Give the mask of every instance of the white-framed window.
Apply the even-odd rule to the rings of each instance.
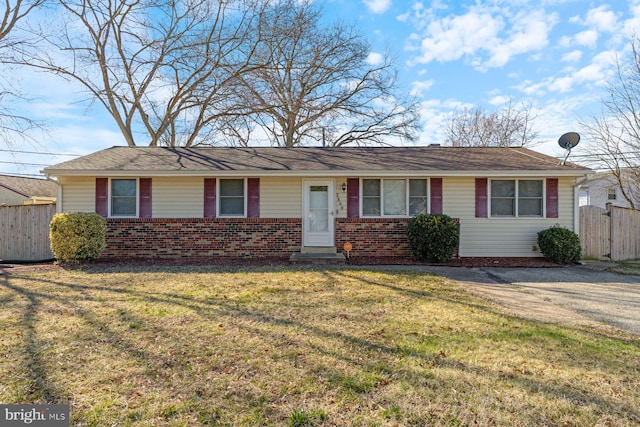
[[[520,179],[495,179],[490,181],[490,217],[542,217],[544,213],[544,180]]]
[[[218,192],[219,216],[240,217],[246,216],[246,180],[242,178],[234,179],[220,179]]]
[[[393,178],[385,179],[373,178],[371,179],[362,179],[362,208],[363,216],[391,216],[393,217],[412,216],[428,212],[428,179],[401,179]]]
[[[616,187],[610,187],[607,192],[607,200],[609,201],[613,201],[617,200],[617,191]]]
[[[138,217],[138,180],[135,178],[125,178],[121,179],[112,178],[110,181],[110,195],[109,199],[110,203],[109,213],[111,217]]]

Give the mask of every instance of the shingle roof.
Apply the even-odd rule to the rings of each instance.
[[[242,172],[253,173],[276,172],[381,171],[533,171],[564,171],[585,172],[589,169],[574,164],[560,165],[558,159],[523,148],[442,147],[424,146],[420,147],[376,147],[336,148],[313,147],[287,148],[260,147],[244,148],[234,147],[180,148],[158,147],[114,147],[46,168],[43,172],[52,175],[90,174],[94,172],[130,172],[134,174],[197,172],[207,173]]]
[[[27,198],[36,196],[39,197],[57,197],[57,185],[53,182],[41,179],[4,175],[0,175],[0,186],[13,191]]]

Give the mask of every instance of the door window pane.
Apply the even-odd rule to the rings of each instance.
[[[309,231],[314,232],[324,232],[329,230],[329,220],[328,209],[329,199],[328,186],[310,186],[309,201]]]

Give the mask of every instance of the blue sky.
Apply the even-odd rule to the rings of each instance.
[[[374,50],[369,59],[374,63],[385,50],[396,56],[402,88],[418,96],[422,103],[423,130],[418,144],[440,143],[443,139],[441,131],[442,122],[451,112],[465,107],[480,106],[489,111],[502,107],[510,98],[515,105],[522,102],[533,105],[537,115],[536,126],[540,133],[540,143],[534,149],[552,155],[563,154],[556,142],[561,133],[581,130],[577,120],[599,112],[606,83],[614,71],[614,57],[628,54],[629,35],[640,34],[640,0],[619,1],[549,0],[528,1],[522,0],[433,1],[389,0],[325,0],[325,10],[329,18],[334,16],[357,25],[373,42]],[[78,88],[49,76],[22,71],[15,79],[31,99],[28,103],[15,107],[49,123],[49,132],[34,134],[36,144],[19,142],[12,148],[24,151],[85,154],[124,142],[112,120],[96,105],[90,106],[82,102],[84,95],[78,93]],[[9,152],[0,145],[0,173],[35,173],[43,167],[38,164],[52,164],[70,157]],[[584,134],[581,144],[573,152],[580,153],[589,142]],[[16,163],[38,163],[30,165]]]

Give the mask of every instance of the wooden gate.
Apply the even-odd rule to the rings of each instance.
[[[49,260],[54,258],[50,248],[49,229],[49,224],[56,211],[56,207],[53,203],[45,205],[5,206],[0,206],[0,261],[18,261],[25,262]]]
[[[593,206],[582,206],[580,210],[580,238],[584,257],[593,257],[598,259],[607,258],[613,260],[640,258],[640,210],[612,206],[609,211]]]

